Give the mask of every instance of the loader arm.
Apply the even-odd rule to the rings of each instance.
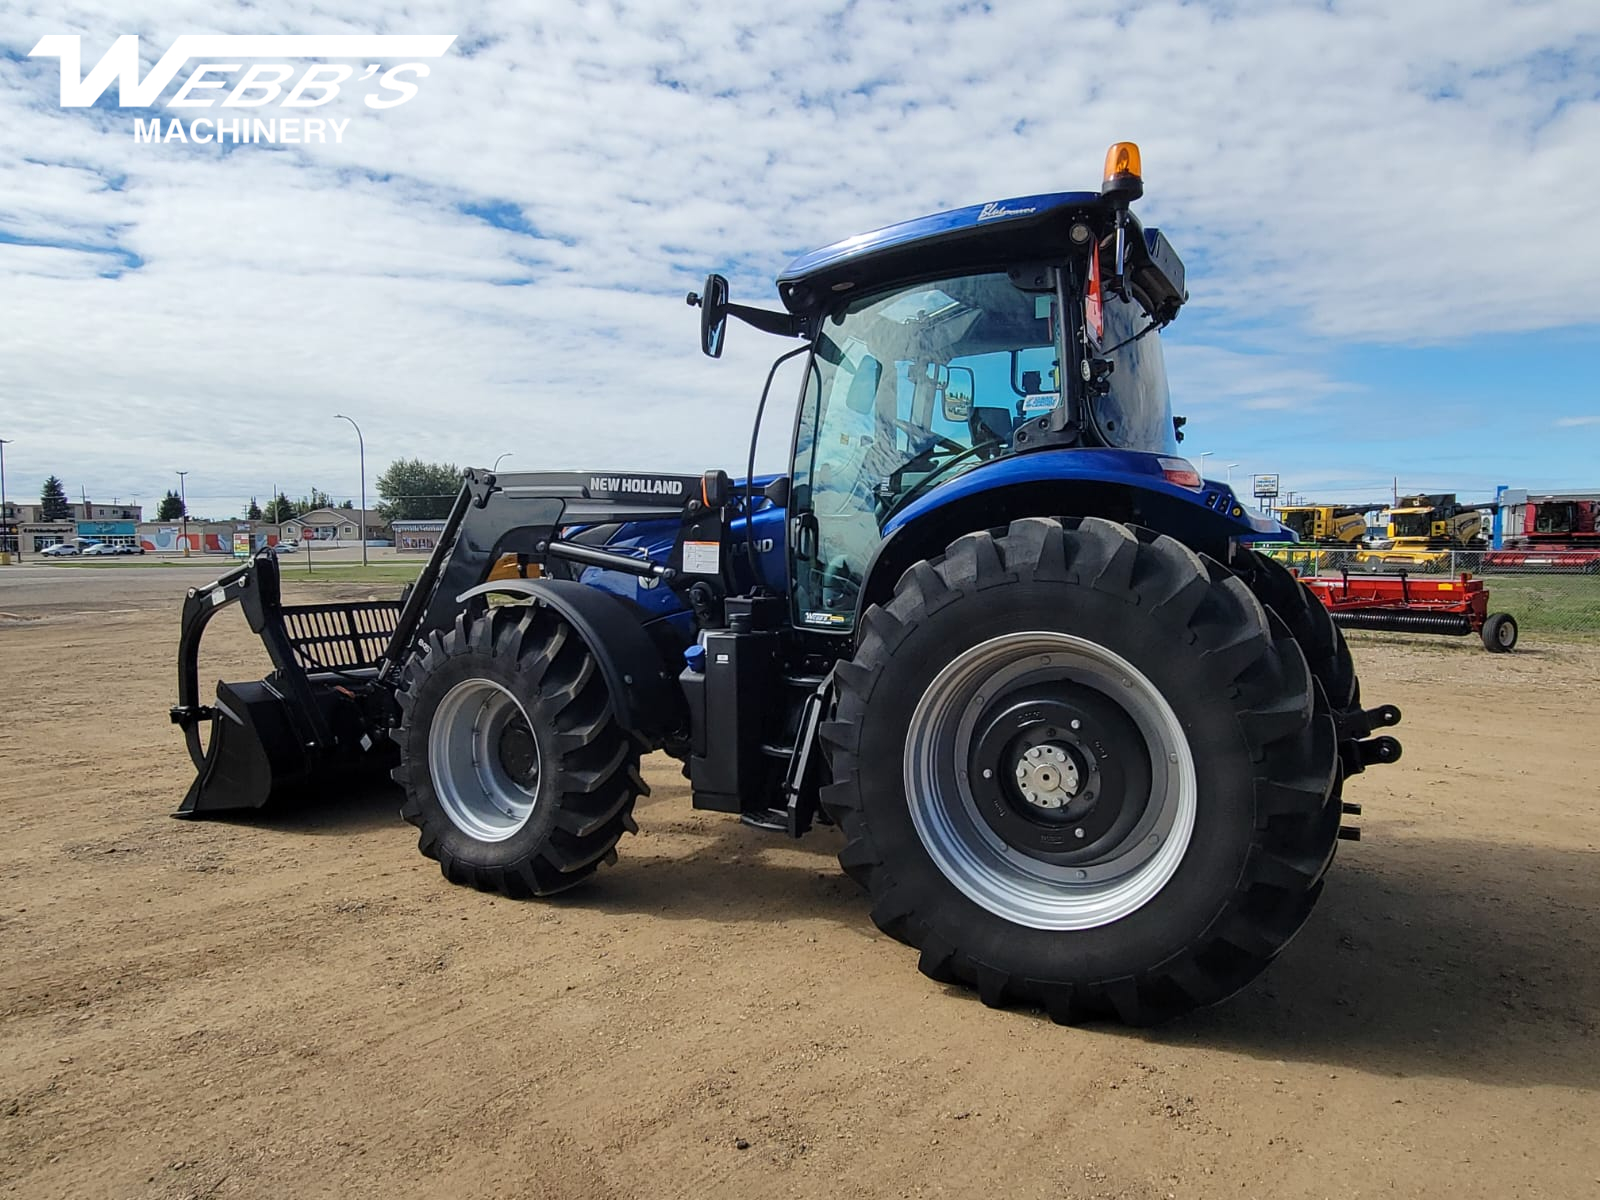
[[[269,552],[186,594],[180,631],[178,697],[170,719],[181,728],[198,773],[177,815],[256,808],[281,799],[386,776],[396,757],[389,733],[399,720],[397,693],[407,663],[425,637],[452,629],[465,601],[486,604],[484,585],[500,556],[511,553],[546,568],[564,561],[663,582],[702,622],[719,622],[733,575],[726,522],[735,493],[724,472],[696,476],[623,473],[533,473],[501,476],[469,470],[433,553],[412,588],[400,599],[283,604],[277,559]],[[635,690],[649,678],[661,694],[646,709],[653,719],[631,722],[639,736],[657,743],[678,726],[665,662],[639,617],[624,601],[566,580],[535,580],[540,599],[566,609],[604,667]],[[198,657],[204,631],[216,613],[236,602],[268,651],[274,670],[261,681],[218,684],[215,702],[201,703]],[[670,552],[652,559],[563,536],[581,525],[666,522],[678,528]],[[686,564],[685,543],[701,547]],[[209,721],[211,739],[205,744],[201,726]]]

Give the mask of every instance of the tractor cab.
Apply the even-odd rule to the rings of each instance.
[[[702,298],[706,353],[721,354],[723,312],[811,340],[794,435],[789,548],[793,619],[802,627],[843,628],[852,624],[871,562],[897,517],[935,488],[969,474],[1000,469],[1032,451],[1079,448],[1175,456],[1182,421],[1172,418],[1159,333],[1186,300],[1183,265],[1157,229],[1145,230],[1127,207],[1143,190],[1137,148],[1125,142],[1111,148],[1101,191],[1054,193],[993,202],[911,220],[824,247],[796,259],[777,279],[787,315],[727,305],[725,282],[713,275]]]

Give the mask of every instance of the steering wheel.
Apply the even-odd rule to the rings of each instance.
[[[940,449],[953,454],[965,453],[969,447],[946,436],[935,434],[929,449]],[[894,419],[894,426],[912,438],[919,440],[927,436],[930,431],[918,427],[905,420]],[[919,451],[918,458],[927,451]]]

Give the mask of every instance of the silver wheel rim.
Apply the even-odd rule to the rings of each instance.
[[[500,743],[510,725],[519,719],[531,732],[532,726],[520,702],[502,685],[482,678],[459,682],[445,696],[436,711],[428,735],[429,768],[435,793],[445,814],[458,829],[476,840],[490,842],[505,840],[520,831],[531,817],[536,803],[540,762],[536,743],[529,783],[519,782],[505,766]]]
[[[1145,905],[1173,878],[1188,848],[1195,824],[1198,789],[1193,754],[1176,714],[1152,682],[1119,654],[1086,639],[1060,632],[1030,631],[996,637],[960,653],[928,686],[911,719],[903,761],[904,785],[912,819],[922,844],[941,873],[972,901],[1007,921],[1042,930],[1082,930],[1114,923]],[[1151,796],[1137,825],[1093,862],[1067,866],[1040,860],[1006,843],[979,814],[967,775],[975,728],[986,704],[1007,691],[1057,681],[1088,688],[1112,700],[1134,722],[1150,754]]]

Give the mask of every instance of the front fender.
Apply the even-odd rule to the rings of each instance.
[[[683,729],[687,721],[686,707],[675,678],[635,612],[627,603],[606,592],[570,580],[543,579],[497,579],[471,588],[456,597],[457,604],[492,595],[522,596],[554,609],[573,627],[593,655],[607,685],[616,718],[623,728],[655,749],[671,735]]]

